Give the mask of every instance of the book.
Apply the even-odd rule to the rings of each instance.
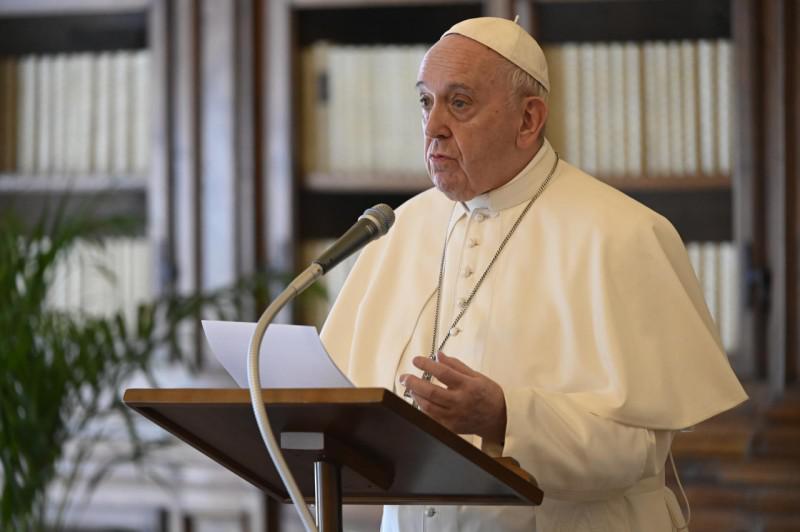
[[[53,170],[52,145],[54,115],[56,111],[53,104],[55,98],[53,78],[54,61],[52,56],[43,55],[38,58],[37,64],[38,88],[36,100],[38,122],[37,127],[35,163],[36,173],[40,175],[49,175]]]
[[[660,174],[660,157],[658,152],[660,129],[659,119],[657,108],[659,104],[658,81],[656,54],[656,46],[654,42],[647,42],[643,44],[642,57],[644,88],[644,120],[645,128],[644,139],[645,167],[647,176],[654,176]]]
[[[563,45],[546,45],[542,48],[548,63],[548,73],[551,89],[548,95],[548,117],[546,125],[545,134],[555,151],[565,157],[566,151],[566,142],[565,138],[566,132],[564,98],[565,83],[564,76],[564,70]]]
[[[702,286],[703,270],[703,265],[701,248],[701,244],[698,242],[688,242],[686,246],[687,253],[698,281],[700,281],[700,286]]]
[[[734,352],[738,349],[739,316],[738,312],[741,304],[741,296],[740,287],[742,282],[739,259],[735,244],[731,242],[720,243],[720,280],[719,300],[720,310],[720,333],[724,349],[729,354]]]
[[[112,87],[111,72],[112,56],[110,52],[102,52],[95,57],[95,66],[94,91],[96,95],[93,119],[92,166],[93,171],[103,174],[111,173],[111,157]]]
[[[378,174],[395,170],[402,166],[402,157],[397,154],[402,151],[401,146],[403,135],[402,111],[407,108],[402,103],[401,77],[398,71],[404,67],[402,48],[395,46],[375,47],[371,52],[369,58],[371,62],[370,93],[373,97],[372,107],[373,111],[370,116],[371,128],[374,133],[373,146],[373,170]]]
[[[696,57],[696,47],[693,42],[686,40],[680,43],[680,69],[682,77],[681,97],[682,103],[682,123],[683,129],[682,133],[683,151],[683,171],[688,175],[697,175],[699,167],[697,138],[698,128],[698,120],[696,99],[697,95],[696,87],[697,83],[696,70],[697,66]]]
[[[641,66],[642,56],[641,47],[636,43],[629,42],[624,44],[624,96],[625,110],[625,169],[624,174],[630,177],[640,177],[643,172],[642,104],[643,100],[642,87],[642,70]]]
[[[33,56],[21,56],[18,62],[18,86],[19,106],[19,118],[17,126],[17,167],[19,172],[23,174],[33,174],[36,169],[36,145],[38,120],[36,103],[38,90],[37,59]]]
[[[609,45],[602,43],[593,44],[594,88],[594,97],[593,102],[595,107],[593,113],[595,122],[596,168],[597,174],[606,176],[610,174],[611,160],[612,130],[612,119],[614,112],[611,106],[610,69],[610,50]]]
[[[596,72],[595,63],[595,47],[590,44],[580,44],[579,49],[580,91],[580,120],[581,126],[580,133],[581,161],[582,169],[591,174],[596,175],[598,171],[597,134]]]
[[[611,43],[608,48],[609,60],[609,84],[608,115],[610,123],[607,134],[608,138],[610,156],[608,165],[607,174],[616,177],[622,177],[627,174],[626,151],[627,138],[625,128],[626,124],[625,85],[625,51],[622,43]]]
[[[132,109],[130,114],[131,118],[131,171],[137,176],[143,176],[147,174],[149,166],[151,135],[150,128],[150,119],[152,112],[150,107],[151,93],[150,57],[147,51],[141,50],[133,53],[131,60],[131,103]]]
[[[667,42],[654,42],[654,47],[655,99],[653,107],[647,111],[653,123],[654,165],[653,175],[658,176],[668,175],[671,171],[670,152],[670,125],[671,119],[669,115],[670,103],[670,77]]]
[[[67,122],[66,117],[68,106],[74,104],[67,97],[67,55],[59,54],[53,57],[53,64],[51,86],[51,102],[52,106],[51,143],[52,148],[51,153],[52,164],[51,168],[54,173],[59,174],[63,173],[66,165]]]
[[[715,44],[716,56],[716,71],[714,77],[717,83],[716,112],[716,123],[717,155],[718,173],[725,175],[731,175],[731,139],[730,128],[732,82],[731,73],[731,51],[730,42],[726,40],[716,40]]]
[[[680,41],[670,41],[666,45],[667,72],[666,76],[668,100],[668,118],[664,122],[668,131],[668,159],[663,170],[667,175],[680,176],[685,175],[684,142],[683,138],[684,132],[682,105],[683,101],[682,86],[682,55]]]
[[[316,172],[326,172],[330,171],[329,162],[328,143],[329,133],[328,110],[330,96],[328,62],[329,43],[320,41],[301,51],[301,136],[302,167],[305,174]]]
[[[710,313],[718,327],[720,322],[719,306],[719,254],[717,242],[703,242],[701,246],[702,274],[702,282],[703,290],[707,306]]]
[[[699,164],[701,173],[707,175],[714,175],[718,168],[715,141],[716,130],[715,121],[717,91],[715,81],[715,51],[712,41],[702,40],[697,43],[698,116],[699,124]]]
[[[328,55],[329,103],[328,126],[329,156],[330,169],[333,173],[347,170],[349,165],[347,152],[349,143],[353,141],[353,137],[347,138],[348,134],[352,134],[349,130],[348,81],[349,72],[348,57],[349,49],[339,46],[330,48]]]
[[[565,111],[564,122],[565,127],[564,144],[564,156],[566,160],[579,167],[583,167],[582,150],[582,137],[581,133],[583,125],[581,121],[581,100],[582,88],[580,58],[580,49],[578,44],[567,43],[563,45],[563,67],[564,83],[562,91]]]
[[[12,59],[0,56],[0,172],[8,172],[13,170],[8,157],[7,148],[11,141],[12,137],[8,128],[9,125],[14,123],[10,114],[11,108],[10,108],[8,95],[10,79],[8,65],[12,63]]]
[[[424,155],[424,137],[421,125],[421,109],[415,86],[417,81],[417,75],[422,60],[427,50],[427,46],[423,45],[406,46],[403,54],[404,60],[402,69],[398,70],[398,87],[400,91],[399,96],[402,103],[402,112],[397,119],[402,125],[400,129],[402,135],[399,140],[402,150],[398,152],[402,156],[398,168],[407,175],[425,175],[427,171]]]
[[[111,156],[110,163],[110,172],[117,175],[125,175],[130,171],[131,163],[130,137],[129,132],[132,112],[130,104],[131,100],[131,52],[123,51],[114,53],[111,60],[110,87],[111,107],[110,152]]]
[[[77,93],[76,98],[69,104],[76,107],[76,119],[73,130],[76,137],[74,166],[73,171],[79,175],[90,175],[92,164],[92,144],[94,139],[92,128],[95,97],[94,88],[94,63],[92,55],[87,53],[82,53],[75,56]]]
[[[373,47],[355,46],[350,49],[349,59],[350,63],[350,79],[351,87],[347,94],[349,111],[348,118],[353,137],[350,137],[349,148],[353,157],[351,169],[365,175],[370,175],[374,169],[373,161],[374,143],[372,123],[367,117],[380,111],[375,104],[376,98],[372,90],[372,63]]]
[[[64,112],[65,130],[64,155],[64,165],[61,169],[64,174],[75,174],[78,169],[78,160],[80,156],[80,145],[81,141],[79,137],[80,131],[79,123],[81,119],[79,115],[81,106],[77,103],[81,96],[81,72],[77,54],[71,54],[66,58],[65,71],[65,98],[68,103]]]

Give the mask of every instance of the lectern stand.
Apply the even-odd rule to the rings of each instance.
[[[318,528],[324,532],[341,531],[341,504],[451,504],[538,505],[543,497],[533,478],[510,461],[492,458],[385,389],[373,388],[344,389],[271,389],[263,392],[273,430],[281,443],[286,459],[304,496],[316,502]],[[127,405],[280,501],[291,502],[277,472],[270,460],[257,428],[246,389],[128,389],[123,398]]]

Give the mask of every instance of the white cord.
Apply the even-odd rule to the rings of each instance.
[[[317,526],[294,478],[286,463],[280,448],[270,425],[263,399],[260,377],[259,362],[259,355],[263,337],[269,325],[284,306],[323,275],[322,268],[317,263],[313,263],[302,273],[271,303],[258,320],[255,330],[251,339],[248,357],[248,381],[251,401],[256,421],[262,438],[283,482],[300,517],[306,532],[318,532]]]
[[[691,508],[680,479],[675,463],[671,450],[669,453],[669,458],[679,491],[683,499],[687,509],[687,513],[684,526],[677,530],[687,530],[690,524],[691,518]]]

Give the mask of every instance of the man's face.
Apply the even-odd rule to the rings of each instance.
[[[512,100],[507,64],[503,58],[480,43],[459,35],[450,35],[441,40],[428,51],[421,64],[417,86],[419,91],[425,140],[425,155],[428,172],[435,186],[449,198],[455,201],[466,201],[508,182],[514,175],[509,175],[508,161],[512,160],[521,119],[520,112]]]

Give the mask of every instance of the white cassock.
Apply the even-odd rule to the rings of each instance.
[[[503,444],[467,437],[490,454],[512,456],[534,476],[546,496],[541,507],[385,507],[382,531],[419,531],[664,532],[678,529],[684,522],[672,492],[664,486],[664,467],[674,431],[694,425],[747,399],[728,362],[681,240],[668,220],[562,160],[542,196],[536,201],[498,259],[443,351],[502,385],[507,404],[507,428]],[[439,329],[445,331],[509,229],[552,168],[556,155],[547,141],[524,170],[508,184],[461,205],[432,188],[398,208],[396,224],[387,236],[364,249],[323,327],[322,340],[338,364],[358,386],[382,386],[403,395],[396,378],[403,373],[419,374],[410,359],[430,352],[440,257],[447,237],[445,278]]]

